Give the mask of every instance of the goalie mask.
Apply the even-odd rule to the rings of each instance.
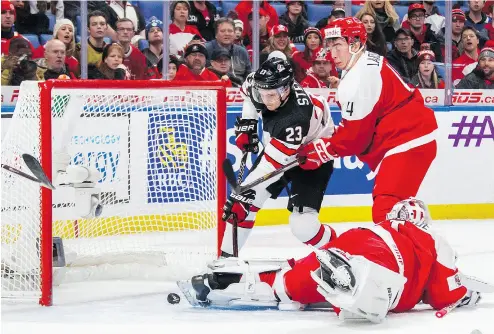
[[[392,210],[388,213],[386,218],[389,219],[405,220],[410,222],[417,226],[426,230],[430,227],[431,221],[430,214],[428,209],[424,202],[415,198],[411,197],[411,198],[399,202],[393,206]]]
[[[291,86],[294,80],[293,68],[289,62],[283,59],[277,58],[271,58],[264,62],[254,75],[254,88],[252,91],[254,100],[259,103],[266,105],[268,110],[273,111],[280,107],[287,99],[289,95]]]

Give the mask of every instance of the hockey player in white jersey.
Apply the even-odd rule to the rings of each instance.
[[[307,93],[294,79],[293,69],[289,62],[280,58],[272,58],[264,62],[258,70],[248,76],[241,89],[244,99],[242,118],[236,122],[236,145],[243,151],[257,153],[258,141],[258,119],[262,118],[265,148],[243,183],[248,183],[280,168],[294,161],[299,147],[321,137],[331,137],[334,131],[334,124],[325,98]],[[318,215],[326,188],[333,170],[333,160],[312,171],[305,171],[297,166],[281,175],[272,178],[243,193],[230,195],[224,207],[223,218],[227,223],[221,246],[222,256],[227,257],[233,255],[232,228],[233,216],[238,220],[238,249],[244,245],[255,223],[256,215],[268,198],[276,198],[285,187],[291,182],[288,209],[292,212],[289,219],[290,228],[295,236],[304,243],[319,247],[328,242],[331,236],[331,230],[319,222]]]

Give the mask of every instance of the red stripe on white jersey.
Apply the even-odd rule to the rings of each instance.
[[[290,156],[296,154],[297,150],[289,147],[284,143],[276,139],[277,138],[272,138],[270,142],[273,146],[281,152],[288,156]]]
[[[271,158],[265,151],[264,156],[268,162],[272,165],[277,169],[281,168],[282,167],[284,166],[272,158]]]
[[[318,113],[320,111],[316,109],[316,107],[320,109],[321,112],[323,112],[325,108],[322,102],[318,99],[311,95],[309,95],[312,103],[313,103],[314,106],[313,111],[314,117],[317,119],[319,119]]]

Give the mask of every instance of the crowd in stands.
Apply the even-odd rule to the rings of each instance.
[[[252,1],[88,1],[87,27],[81,27],[81,14],[80,1],[5,1],[1,2],[1,57],[2,85],[19,85],[23,80],[76,79],[81,78],[81,59],[82,43],[87,43],[88,79],[133,80],[163,79],[163,33],[169,33],[167,80],[220,80],[233,87],[239,87],[252,70],[252,58],[258,56],[261,63],[274,51],[282,52],[294,67],[297,81],[310,88],[336,88],[340,74],[335,68],[330,52],[324,48],[322,29],[333,20],[353,15],[363,22],[368,33],[367,50],[385,57],[406,82],[415,87],[432,89],[445,87],[444,74],[446,28],[452,31],[452,80],[455,88],[494,89],[494,0],[453,1],[452,24],[446,23],[444,1],[351,0],[352,13],[346,13],[344,0],[276,1],[261,1],[259,13],[259,55],[253,55],[252,19]],[[170,26],[164,30],[162,16],[164,5],[170,6]],[[81,29],[88,29],[88,41],[80,41]]]

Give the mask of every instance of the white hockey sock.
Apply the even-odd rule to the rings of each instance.
[[[313,209],[304,207],[302,214],[294,207],[294,211],[289,218],[289,222],[292,233],[303,243],[312,245],[317,248],[319,248],[330,241],[332,233],[331,228],[327,225],[321,224],[318,219],[318,212]]]

